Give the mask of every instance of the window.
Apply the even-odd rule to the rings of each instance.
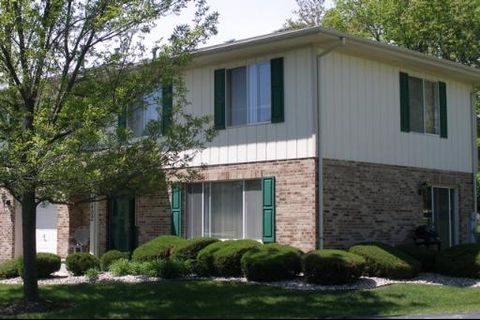
[[[161,113],[160,109],[161,109],[159,102],[161,101],[162,97],[162,90],[158,90],[158,91],[148,96],[145,100],[145,105],[137,108],[130,111],[127,120],[127,127],[132,130],[134,137],[141,137],[145,135],[145,131],[151,121],[156,121],[160,120]]]
[[[242,181],[206,183],[192,184],[188,186],[186,200],[186,233],[189,238],[201,236],[215,237],[221,239],[241,239],[245,238],[254,239],[262,239],[262,196],[261,180]]]
[[[456,205],[457,207],[456,193],[454,189],[439,187],[428,187],[423,190],[423,213],[426,224],[432,226],[435,231],[437,232],[442,244],[442,247],[449,247],[458,243],[458,230]]]
[[[410,123],[410,130],[414,132],[434,134],[440,134],[440,110],[439,87],[439,83],[414,77],[409,77],[408,82],[409,89]]]
[[[237,126],[249,124],[264,123],[271,122],[271,67],[269,62],[267,62],[226,70],[226,120],[227,126]]]

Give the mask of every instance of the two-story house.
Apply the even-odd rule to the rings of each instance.
[[[131,250],[136,246],[160,235],[177,234],[185,237],[210,236],[222,239],[248,239],[292,245],[306,251],[318,248],[345,248],[363,241],[380,241],[391,244],[410,242],[413,230],[420,225],[430,224],[438,231],[444,247],[471,241],[476,209],[474,174],[477,170],[476,125],[473,90],[480,81],[479,70],[397,47],[315,27],[296,31],[281,32],[201,49],[195,53],[193,63],[184,73],[191,105],[188,111],[196,115],[212,115],[218,135],[193,162],[192,166],[207,165],[201,169],[203,179],[184,185],[174,185],[170,190],[134,199],[115,199],[74,208],[60,206],[39,209],[38,247],[65,256],[71,248],[71,238],[88,238],[91,252],[99,254],[109,249]],[[19,213],[0,213],[1,258],[19,254]],[[129,120],[129,125],[139,136],[148,120],[158,116],[153,108],[137,114]]]

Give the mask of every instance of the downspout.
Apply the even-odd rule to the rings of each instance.
[[[472,164],[473,186],[473,210],[471,218],[471,222],[472,224],[470,233],[469,240],[475,241],[474,230],[476,226],[477,220],[477,211],[478,207],[477,198],[477,189],[478,187],[476,181],[476,175],[478,171],[478,158],[477,135],[477,125],[476,102],[476,95],[472,92],[471,96],[472,130],[471,135],[472,133]]]
[[[318,204],[318,225],[319,249],[324,249],[324,226],[323,203],[323,160],[322,145],[321,141],[323,136],[322,133],[321,121],[322,117],[321,99],[320,80],[320,59],[324,56],[330,53],[339,47],[342,47],[346,45],[346,38],[342,36],[338,38],[341,41],[336,43],[319,54],[315,53],[315,76],[316,104],[317,112],[316,116],[317,126],[317,148],[318,168],[317,172],[318,190],[317,198]]]

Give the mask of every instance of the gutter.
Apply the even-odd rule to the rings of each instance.
[[[337,49],[337,48],[346,46],[346,37],[342,36],[337,37],[340,41],[320,53],[314,52],[315,80],[315,86],[316,96],[315,94],[317,112],[316,116],[317,134],[317,148],[318,168],[317,173],[318,189],[317,193],[318,217],[318,237],[319,239],[318,248],[322,250],[324,249],[324,225],[323,202],[323,160],[322,143],[321,141],[323,136],[321,123],[322,115],[321,95],[320,84],[320,70],[321,58]]]

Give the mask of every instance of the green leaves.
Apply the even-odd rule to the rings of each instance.
[[[190,51],[216,31],[217,13],[211,13],[204,0],[98,0],[85,2],[80,0],[49,0],[31,1],[21,0],[16,2],[0,1],[0,83],[6,84],[0,88],[0,187],[6,187],[19,201],[25,190],[35,190],[37,201],[69,202],[80,194],[113,195],[117,193],[145,193],[165,185],[165,169],[174,166],[181,168],[214,136],[209,117],[192,117],[183,110],[190,103],[186,98],[186,90],[181,76],[183,69],[190,61]],[[163,136],[161,132],[161,118],[148,124],[143,138],[134,138],[130,127],[117,128],[118,118],[133,110],[147,108],[144,98],[168,82],[174,85],[171,129]],[[190,2],[196,3],[196,14],[191,24],[178,26],[168,43],[162,43],[155,58],[145,61],[145,45],[138,40],[153,27],[157,19],[181,10]],[[181,173],[181,179],[190,175],[188,170]]]

